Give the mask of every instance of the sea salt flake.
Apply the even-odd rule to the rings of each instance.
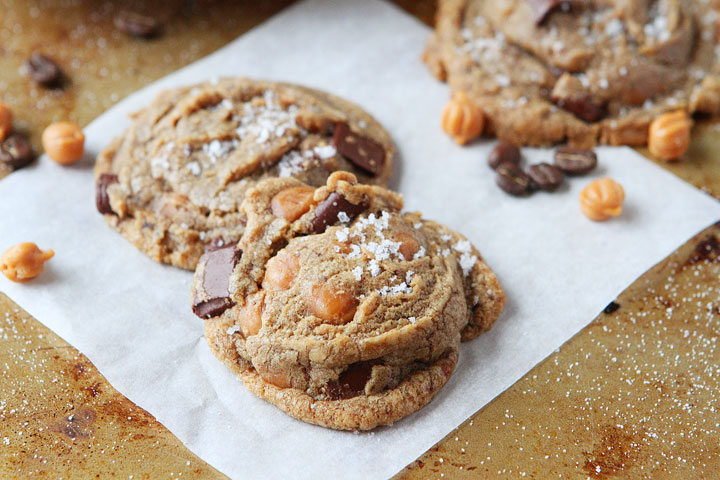
[[[346,242],[349,238],[349,230],[346,226],[345,228],[337,230],[335,233],[337,240],[341,242]]]
[[[312,150],[322,159],[327,159],[331,158],[335,156],[337,152],[335,147],[331,145],[325,146],[317,146]]]
[[[410,317],[408,317],[408,321],[412,324],[416,323],[416,317],[412,316]]]
[[[232,325],[232,326],[228,328],[226,332],[228,336],[229,335],[233,335],[232,334],[240,332],[241,330],[239,325]]]
[[[195,161],[188,163],[186,166],[189,171],[195,176],[199,176],[201,172],[201,168],[199,163],[196,161]]]
[[[465,276],[468,276],[470,272],[476,263],[477,261],[477,256],[471,255],[467,253],[463,253],[460,257],[459,264]]]
[[[424,246],[420,246],[419,250],[414,254],[413,259],[418,259],[424,257],[426,253],[425,247]]]
[[[338,220],[342,223],[349,223],[351,219],[347,213],[343,211],[339,211],[337,215]]]
[[[360,266],[356,266],[352,271],[357,281],[360,281],[362,277],[362,267]]]
[[[377,261],[378,260],[373,259],[372,260],[371,259],[367,268],[373,277],[375,277],[380,273],[381,269]]]

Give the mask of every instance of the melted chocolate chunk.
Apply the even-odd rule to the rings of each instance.
[[[118,182],[118,178],[117,175],[111,174],[101,174],[96,185],[96,209],[102,214],[107,214],[118,215],[112,210],[107,191],[108,186]]]
[[[599,121],[606,117],[608,112],[605,104],[599,104],[594,102],[590,96],[583,96],[582,97],[560,98],[551,98],[552,102],[560,108],[569,112],[581,120],[588,123],[594,123]]]
[[[28,165],[34,161],[35,155],[27,138],[22,135],[15,133],[7,137],[0,145],[0,162],[5,164],[14,169],[22,168]]]
[[[369,202],[365,200],[359,204],[350,203],[346,198],[337,192],[333,192],[323,201],[318,204],[315,210],[315,217],[313,221],[313,233],[323,233],[327,227],[336,223],[341,212],[343,212],[347,215],[348,219],[352,219],[367,209]]]
[[[374,175],[380,174],[385,162],[385,150],[381,145],[369,138],[361,136],[351,131],[350,127],[344,123],[338,123],[335,127],[333,138],[333,143],[338,153],[360,168]]]
[[[372,368],[377,362],[371,361],[353,363],[343,372],[339,376],[337,382],[333,382],[328,384],[327,392],[330,398],[334,400],[350,398],[364,393],[365,386],[371,377]]]
[[[226,310],[235,304],[230,298],[229,287],[230,277],[243,252],[235,250],[235,245],[229,245],[205,253],[200,260],[200,264],[204,264],[204,271],[202,281],[203,299],[194,298],[192,308],[194,313],[201,318],[207,319],[221,315]]]
[[[570,0],[527,0],[534,15],[536,25],[541,25],[547,20],[551,13],[555,12],[557,10],[561,10],[565,12],[570,11],[572,5]]]

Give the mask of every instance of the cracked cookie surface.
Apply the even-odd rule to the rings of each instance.
[[[294,179],[268,179],[247,192],[242,209],[249,221],[238,245],[207,252],[198,264],[192,287],[192,306],[196,314],[205,319],[206,337],[214,354],[238,374],[252,391],[301,420],[338,429],[369,429],[398,420],[427,404],[448,379],[456,363],[461,340],[469,340],[490,328],[504,307],[505,296],[497,280],[476,249],[463,236],[416,213],[402,213],[402,196],[380,187],[357,184],[354,175],[339,171],[330,176],[325,186],[314,189]],[[285,201],[294,208],[282,208]]]
[[[130,127],[101,153],[96,161],[97,206],[109,224],[154,260],[193,270],[199,258],[208,247],[235,243],[241,236],[246,220],[240,209],[245,192],[264,178],[296,178],[312,186],[322,186],[331,172],[342,170],[353,172],[362,182],[385,185],[390,177],[395,148],[389,136],[378,122],[357,106],[327,93],[295,85],[238,78],[224,78],[216,81],[164,91],[146,108],[134,114]]]
[[[720,54],[716,48],[720,2],[695,0],[440,0],[436,29],[428,44],[425,59],[434,75],[449,83],[453,92],[463,91],[485,111],[491,132],[501,138],[525,145],[547,145],[564,142],[587,146],[598,143],[617,145],[643,145],[647,143],[649,123],[662,113],[670,110],[714,114],[720,110]]]

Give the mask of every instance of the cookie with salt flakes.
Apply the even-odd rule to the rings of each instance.
[[[357,106],[327,93],[295,85],[238,78],[226,78],[197,85],[164,91],[146,108],[135,114],[129,128],[99,155],[95,166],[97,207],[107,222],[141,250],[157,261],[193,270],[203,252],[210,248],[237,243],[247,221],[240,208],[245,192],[265,178],[296,178],[310,185],[321,186],[332,172],[342,170],[353,172],[364,183],[384,185],[390,177],[395,148],[389,136],[378,122]]]
[[[294,179],[268,179],[248,191],[242,209],[248,221],[239,244],[207,252],[199,263],[192,284],[192,308],[205,322],[206,337],[215,356],[239,376],[250,390],[300,420],[336,429],[365,430],[397,421],[426,405],[450,378],[458,359],[460,340],[469,340],[492,327],[506,300],[498,281],[477,250],[463,236],[416,213],[402,213],[402,196],[381,187],[361,185],[351,173],[337,172],[330,175],[326,185],[315,189]]]

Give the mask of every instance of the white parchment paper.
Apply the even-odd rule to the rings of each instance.
[[[336,432],[298,422],[252,395],[208,352],[201,323],[188,308],[191,273],[154,263],[107,226],[95,209],[91,161],[65,169],[42,157],[37,165],[0,181],[0,250],[21,241],[33,241],[57,254],[37,280],[20,286],[0,278],[0,288],[37,318],[86,354],[117,389],[155,416],[203,459],[233,478],[384,478],[396,473],[573,335],[631,282],[699,230],[720,218],[720,204],[626,148],[600,149],[600,167],[589,178],[573,179],[561,192],[524,199],[510,198],[497,189],[485,161],[490,142],[459,149],[440,131],[439,120],[449,89],[432,78],[419,60],[429,29],[394,7],[376,0],[354,1],[311,0],[288,9],[216,53],[130,96],[86,128],[88,152],[93,156],[127,125],[126,114],[143,106],[159,89],[225,75],[243,75],[301,83],[327,90],[362,105],[386,126],[401,150],[393,185],[405,194],[406,206],[465,233],[479,248],[501,280],[509,299],[505,313],[491,332],[463,346],[456,374],[431,404],[411,417],[368,435]],[[627,187],[626,210],[620,218],[601,224],[588,221],[579,212],[576,195],[592,178],[609,175]],[[534,161],[551,159],[551,152],[538,150],[527,155]]]

